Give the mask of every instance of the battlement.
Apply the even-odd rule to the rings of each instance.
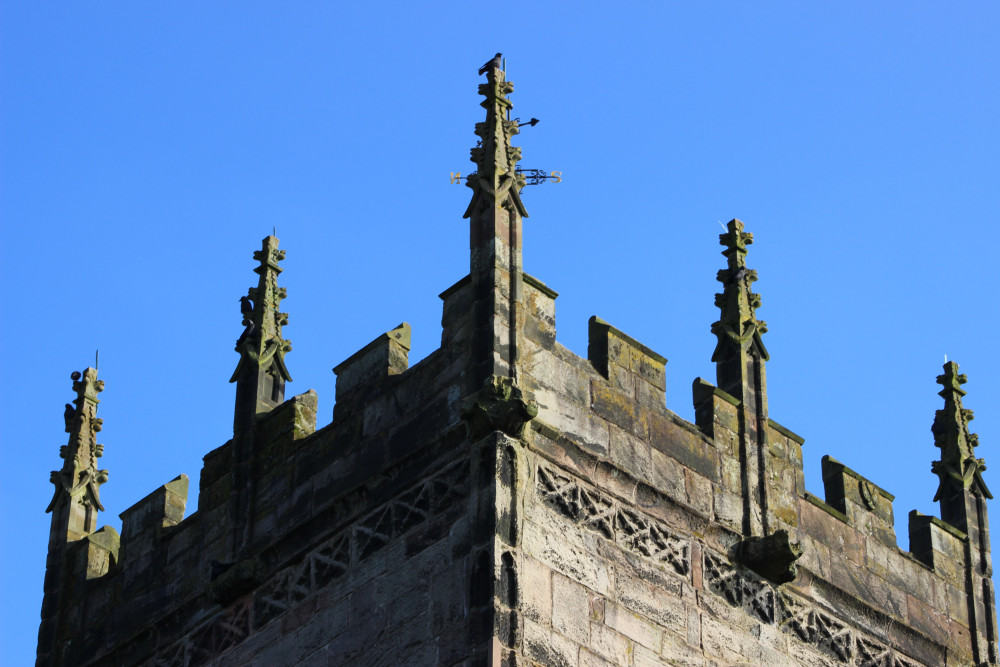
[[[478,124],[470,202],[470,273],[442,293],[442,346],[411,367],[409,324],[386,331],[335,367],[336,399],[331,423],[317,429],[317,395],[312,390],[285,400],[290,342],[283,338],[278,240],[269,235],[257,253],[259,282],[242,300],[233,438],[204,457],[195,512],[184,519],[189,478],[180,475],[122,512],[122,536],[94,522],[107,472],[98,470],[97,370],[73,375],[78,407],[68,406],[64,469],[52,474],[56,489],[38,664],[218,664],[279,664],[294,659],[346,664],[476,664],[662,664],[668,660],[785,664],[924,665],[997,664],[996,626],[984,484],[956,364],[946,364],[934,430],[942,518],[909,514],[909,553],[897,547],[892,494],[828,455],[822,459],[824,498],[805,490],[802,438],[773,419],[768,411],[761,297],[749,290],[758,275],[745,264],[752,236],[734,219],[720,237],[728,267],[718,273],[716,382],[693,380],[694,424],[679,417],[666,405],[667,359],[602,319],[591,317],[586,360],[556,342],[555,292],[521,268],[521,221],[527,214],[518,194],[516,122],[508,120],[510,90],[497,56],[484,67],[487,122]]]

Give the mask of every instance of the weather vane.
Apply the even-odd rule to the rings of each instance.
[[[562,180],[562,171],[555,170],[550,172],[540,169],[523,168],[517,167],[514,172],[524,176],[526,180],[524,185],[537,185],[547,181],[558,183]],[[519,129],[523,129],[527,127],[533,127],[539,123],[539,119],[533,117],[521,126],[519,117],[513,120],[518,124]],[[462,180],[462,176],[461,172],[450,172],[450,184],[460,184]],[[477,147],[481,146],[482,142],[478,141]],[[475,172],[466,177],[472,176]]]
[[[517,167],[514,172],[525,177],[525,185],[537,185],[547,181],[559,184],[562,180],[563,171],[555,170],[550,172],[540,169],[532,169]],[[459,184],[463,181],[461,172],[450,172],[450,184]],[[477,173],[473,172],[465,177],[470,178]]]
[[[562,181],[562,171],[556,171],[546,172],[545,170],[516,167],[515,173],[524,177],[525,185],[537,185],[547,181],[558,183]],[[497,52],[492,59],[488,61],[478,70],[478,74],[482,75],[492,69],[499,69],[505,71],[506,63],[501,52]],[[522,124],[520,118],[512,119],[519,131],[536,125],[541,121],[537,118],[533,117]],[[462,172],[449,172],[450,184],[460,184],[462,180]],[[482,139],[476,142],[476,148],[480,148],[482,144]],[[465,178],[470,178],[477,173],[473,172]],[[506,114],[509,121],[509,107]]]

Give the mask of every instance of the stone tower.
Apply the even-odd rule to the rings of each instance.
[[[75,403],[67,406],[63,470],[53,473],[52,523],[37,665],[428,665],[461,666],[841,665],[900,667],[998,664],[985,485],[956,364],[948,363],[938,380],[945,403],[933,423],[942,518],[909,514],[910,552],[897,547],[892,494],[830,457],[823,458],[824,499],[805,491],[802,470],[802,438],[775,421],[768,411],[761,303],[746,259],[753,238],[736,219],[720,237],[727,266],[718,273],[717,382],[693,381],[694,424],[666,409],[666,359],[597,316],[590,320],[588,358],[580,358],[556,342],[555,291],[523,271],[520,149],[512,145],[519,124],[510,118],[512,86],[498,56],[483,68],[485,121],[477,124],[469,209],[470,273],[443,292],[442,346],[411,368],[409,324],[391,329],[336,366],[336,401],[332,422],[317,431],[315,392],[285,398],[287,341],[283,338],[278,240],[270,235],[256,254],[258,283],[243,299],[233,438],[205,456],[195,512],[184,518],[188,478],[176,477],[122,513],[123,533],[97,527],[98,489],[109,475],[96,467],[97,394],[103,388],[93,368],[74,376]]]

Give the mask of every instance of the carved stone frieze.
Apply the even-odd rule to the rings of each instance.
[[[705,582],[709,590],[721,596],[732,606],[739,607],[762,622],[768,624],[774,624],[776,616],[775,592],[772,586],[764,581],[744,576],[731,566],[725,557],[704,551],[704,571]]]
[[[764,624],[777,626],[784,632],[823,654],[835,664],[852,665],[858,667],[922,667],[922,664],[902,655],[892,648],[854,629],[847,623],[801,599],[775,588],[772,584],[749,572],[733,567],[725,556],[704,550],[704,573],[707,589],[721,597],[729,604],[742,609]]]
[[[537,492],[546,505],[564,517],[618,544],[624,549],[650,559],[682,576],[687,576],[690,571],[690,539],[679,537],[659,521],[619,503],[608,495],[591,488],[569,476],[540,465],[537,470]]]
[[[424,524],[430,516],[440,516],[453,506],[457,499],[467,493],[468,477],[467,461],[459,461],[372,511],[330,537],[295,563],[270,576],[264,584],[214,618],[159,653],[152,662],[159,667],[193,667],[219,655],[269,623],[339,578],[397,538]]]

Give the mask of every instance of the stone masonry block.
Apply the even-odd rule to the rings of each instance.
[[[617,603],[666,630],[680,636],[685,636],[687,632],[687,613],[683,601],[675,592],[663,588],[640,578],[616,578],[615,599]]]
[[[232,440],[225,444],[211,451],[203,457],[203,465],[199,479],[199,486],[202,491],[221,479],[230,476],[232,469],[233,454],[232,451]]]
[[[589,593],[587,588],[573,580],[555,572],[552,576],[552,629],[577,643],[583,645],[589,645]]]
[[[593,374],[592,369],[582,368],[570,363],[566,363],[559,355],[547,350],[542,350],[524,360],[523,364],[528,380],[567,396],[571,401],[584,405],[588,404],[590,399],[590,381]]]
[[[813,502],[804,499],[800,504],[801,527],[803,531],[817,541],[828,546],[833,553],[834,558],[846,559],[855,565],[864,565],[864,554],[865,536],[857,530]],[[829,508],[836,512],[835,508]]]
[[[551,646],[551,631],[547,626],[539,624],[529,619],[525,619],[523,637],[523,651],[526,658],[537,663],[547,665],[556,665],[560,667],[576,666],[576,654],[575,651],[571,659],[566,659],[562,656],[556,655]]]
[[[607,456],[609,444],[609,430],[607,422],[591,414],[589,408],[575,403],[558,393],[548,390],[540,389],[535,391],[535,400],[539,409],[536,420],[547,424],[563,434],[586,451],[601,456]]]
[[[914,509],[909,516],[910,551],[916,559],[932,568],[954,586],[964,586],[964,565],[965,561],[964,534],[948,524],[935,517],[921,514]]]
[[[726,664],[762,664],[762,646],[756,636],[733,629],[705,613],[702,619],[703,625],[704,649],[707,656],[719,659]]]
[[[585,647],[580,649],[579,663],[579,667],[617,667],[617,665],[626,664],[628,663],[613,663],[606,660],[602,657]]]
[[[605,606],[604,613],[604,624],[637,643],[659,653],[663,642],[663,631],[639,615],[616,604],[608,602]]]
[[[671,633],[665,633],[662,655],[669,657],[669,662],[661,658],[657,660],[650,650],[637,645],[634,660],[634,667],[662,667],[667,664],[673,667],[703,667],[712,664],[705,659],[701,649],[702,641],[699,635],[696,641],[692,643],[684,638]]]
[[[651,449],[647,442],[611,424],[610,429],[610,460],[614,465],[631,476],[647,483],[653,480]]]
[[[649,413],[648,418],[651,446],[672,457],[687,467],[717,483],[721,480],[719,451],[698,432],[688,426],[682,425],[674,416]]]
[[[646,439],[646,415],[636,403],[633,396],[626,395],[597,380],[591,382],[592,402],[592,407],[595,414],[641,438]]]
[[[119,555],[120,537],[116,530],[110,526],[105,526],[95,532],[86,536],[83,540],[86,544],[86,548],[80,550],[80,554],[84,556],[86,562],[83,567],[86,579],[94,579],[104,576],[116,563]]]
[[[121,539],[123,560],[140,556],[152,548],[164,528],[173,526],[183,521],[189,482],[188,477],[183,474],[154,491],[125,511],[120,516],[123,528]]]
[[[340,401],[364,385],[405,371],[408,367],[408,354],[411,343],[411,326],[404,322],[391,330],[381,335],[333,369],[337,376],[336,391],[336,400]]]
[[[824,456],[822,460],[823,479],[826,492],[826,502],[846,515],[850,523],[866,534],[874,536],[887,545],[896,545],[894,526],[893,505],[894,496],[830,456]]]
[[[719,441],[721,435],[720,430],[735,433],[739,432],[739,426],[737,408],[741,401],[699,377],[694,380],[692,388],[697,427],[707,436]]]
[[[315,432],[318,397],[315,391],[311,390],[286,400],[274,409],[258,418],[255,423],[255,440],[261,444],[258,450],[258,457],[282,462],[288,458],[296,443]]]
[[[685,482],[688,499],[688,506],[702,517],[708,517],[712,516],[714,503],[713,485],[710,479],[703,476],[692,470],[685,470]]]
[[[665,405],[665,369],[666,359],[594,315],[589,321],[589,332],[588,357],[598,372],[611,382],[612,386],[624,386],[617,376],[630,375],[649,386],[653,394],[652,400],[656,405]]]
[[[536,527],[526,521],[524,527],[523,549],[525,553],[547,565],[557,572],[581,582],[593,591],[603,594],[608,594],[612,587],[612,579],[607,563],[595,558],[596,547],[592,550],[571,542],[561,533],[566,531],[565,526],[559,534]],[[601,538],[587,536],[593,541]],[[553,601],[556,594],[553,588]]]
[[[606,625],[600,623],[592,622],[590,632],[590,641],[589,646],[590,650],[616,665],[629,665],[634,651],[634,643],[629,638]]]
[[[544,347],[549,348],[554,347],[556,334],[555,299],[559,295],[539,280],[527,274],[523,274],[523,299],[528,315],[528,321],[524,324],[527,336]]]
[[[542,563],[530,557],[524,556],[522,563],[521,589],[522,593],[522,610],[526,619],[545,625],[551,625],[552,609],[552,570]]]
[[[651,478],[650,485],[658,491],[677,503],[685,503],[687,499],[685,486],[683,465],[674,458],[667,455],[656,448],[650,448],[651,460]]]
[[[947,616],[946,610],[940,610],[908,594],[907,599],[907,619],[908,624],[944,646],[949,642]]]
[[[907,618],[907,597],[905,592],[890,586],[885,580],[847,560],[834,557],[832,561],[831,583],[848,593],[861,600],[878,600],[881,611],[903,621]]]

